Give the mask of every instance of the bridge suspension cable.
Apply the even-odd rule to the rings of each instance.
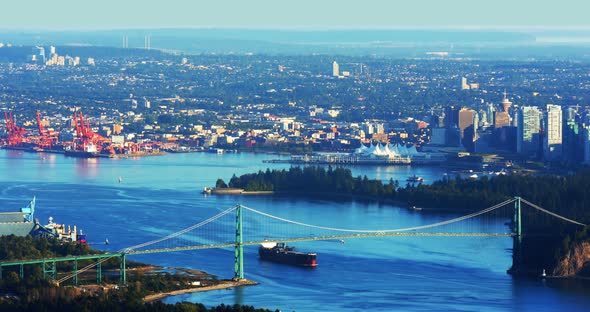
[[[454,223],[476,217],[480,215],[485,214],[500,208],[515,201],[515,199],[510,199],[503,202],[477,212],[460,217],[444,221],[426,225],[405,228],[378,230],[369,230],[363,229],[359,230],[351,229],[335,228],[322,226],[309,224],[291,220],[279,217],[244,206],[242,208],[255,213],[261,215],[277,220],[297,225],[318,229],[335,231],[340,232],[367,233],[377,233],[400,232],[418,230],[430,228]]]
[[[231,212],[237,208],[232,207],[208,219],[196,224],[179,231],[158,239],[150,241],[123,249],[122,251],[132,251],[132,250],[144,247],[158,243],[166,240],[171,239],[186,233],[190,231],[203,226],[214,221]]]
[[[112,257],[104,258],[81,269],[80,269],[75,273],[70,274],[56,281],[60,284],[65,281],[73,277],[78,274],[85,272],[102,263],[116,257],[119,257],[121,253],[126,253],[135,249],[144,247],[158,243],[181,235],[212,222],[229,213],[235,210],[237,208],[232,207],[208,219],[196,224],[179,231],[166,236],[156,240],[149,241],[144,243],[121,249],[114,255]]]
[[[587,226],[587,225],[576,221],[565,217],[547,210],[526,200],[521,198],[520,200],[528,205],[533,208],[550,215],[570,223],[582,226]]]

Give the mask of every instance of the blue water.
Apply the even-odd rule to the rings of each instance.
[[[219,176],[228,180],[233,173],[240,174],[267,168],[286,168],[285,164],[264,164],[261,160],[277,158],[271,155],[231,154],[222,155],[198,153],[136,159],[83,159],[67,158],[62,155],[36,154],[0,150],[0,198],[3,203],[0,211],[11,211],[27,203],[33,195],[37,196],[37,216],[44,224],[50,215],[59,223],[72,224],[82,228],[96,247],[112,251],[154,239],[199,222],[239,203],[262,211],[308,223],[349,228],[390,228],[399,226],[431,223],[454,216],[415,212],[385,204],[355,202],[333,202],[315,199],[276,198],[265,196],[203,196],[200,192],[203,186],[211,186]],[[211,305],[238,303],[285,311],[420,311],[443,310],[476,311],[587,311],[590,304],[590,288],[578,284],[550,285],[537,279],[514,279],[505,273],[511,264],[511,240],[507,238],[374,238],[359,240],[348,239],[343,245],[337,242],[311,242],[295,244],[299,249],[318,252],[318,268],[306,269],[259,261],[256,247],[245,247],[245,266],[246,278],[259,282],[258,286],[183,295],[164,299],[169,303],[186,300]],[[130,259],[171,267],[185,267],[202,270],[226,278],[233,277],[233,249],[221,249],[135,256]],[[414,173],[430,181],[441,177],[444,171],[436,167],[363,167],[353,169],[353,173],[386,180],[402,180]],[[99,244],[109,238],[110,245]]]

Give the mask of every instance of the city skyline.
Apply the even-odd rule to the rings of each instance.
[[[232,0],[228,0],[204,3],[181,0],[171,0],[164,3],[148,3],[134,0],[125,2],[110,0],[101,1],[100,5],[94,5],[87,9],[79,7],[79,3],[71,0],[57,0],[49,3],[39,1],[6,3],[4,8],[7,13],[0,22],[0,29],[41,30],[88,30],[154,28],[255,28],[296,29],[300,28],[317,29],[385,29],[391,28],[412,29],[509,29],[540,30],[547,29],[590,30],[590,25],[584,13],[590,5],[576,0],[565,0],[558,3],[540,5],[532,0],[518,1],[499,0],[494,2],[474,4],[466,0],[451,0],[443,2],[423,0],[411,2],[376,0],[344,4],[335,0],[320,1],[303,0],[296,2],[285,2],[278,5],[275,1],[261,0],[255,4]],[[31,5],[41,9],[31,10]]]

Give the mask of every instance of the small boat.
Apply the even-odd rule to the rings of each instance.
[[[423,178],[419,176],[414,175],[409,177],[405,180],[408,182],[416,182],[420,183],[424,181],[424,179]]]
[[[545,269],[543,269],[541,276],[543,278],[545,278],[547,275]]]
[[[413,206],[412,206],[409,208],[415,211],[420,211],[424,208]]]

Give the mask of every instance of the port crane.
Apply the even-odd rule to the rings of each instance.
[[[93,132],[89,125],[88,121],[84,119],[82,112],[74,112],[73,117],[74,125],[76,132],[76,136],[74,140],[74,144],[73,148],[79,151],[83,151],[98,152],[102,151],[105,143],[109,143],[108,140],[99,134]],[[115,152],[112,149],[109,144],[107,148],[113,153]]]
[[[22,145],[25,139],[25,134],[29,132],[25,129],[16,125],[12,112],[4,112],[7,136],[7,145],[12,147],[14,146],[18,146]]]
[[[58,137],[56,132],[51,130],[45,129],[42,123],[40,111],[36,111],[36,118],[38,127],[39,135],[37,142],[39,148],[46,149],[51,149],[55,145],[56,145],[58,141]]]

